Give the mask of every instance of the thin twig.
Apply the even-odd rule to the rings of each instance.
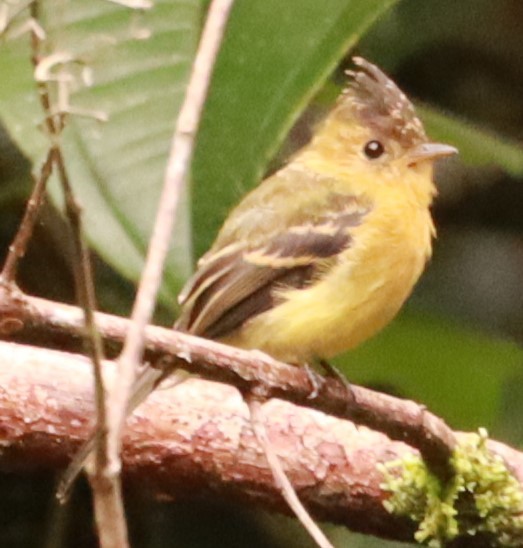
[[[65,201],[65,211],[72,230],[75,258],[73,262],[77,298],[83,310],[85,329],[84,342],[93,365],[93,371],[97,424],[97,442],[95,446],[95,461],[93,469],[88,470],[89,480],[93,488],[94,509],[101,546],[105,548],[122,548],[128,545],[128,536],[119,477],[110,467],[108,447],[108,420],[105,385],[102,373],[102,363],[104,356],[102,341],[95,322],[94,313],[96,302],[93,275],[90,254],[83,235],[81,207],[76,200],[69,179],[61,150],[57,144],[54,148],[56,166]]]
[[[85,330],[83,340],[92,361],[94,374],[98,437],[94,471],[89,477],[93,486],[95,514],[102,547],[124,547],[128,545],[127,530],[119,480],[114,474],[108,473],[107,428],[107,418],[105,389],[102,375],[103,345],[94,320],[94,311],[96,307],[95,290],[89,251],[84,239],[81,216],[81,209],[76,200],[70,183],[60,145],[60,139],[64,126],[64,114],[53,114],[53,106],[48,82],[44,79],[36,77],[42,58],[41,52],[42,40],[41,35],[34,29],[39,27],[39,6],[35,0],[30,6],[30,15],[37,24],[33,26],[31,32],[32,60],[40,101],[45,117],[45,124],[51,143],[49,154],[50,168],[56,168],[64,196],[66,215],[71,225],[75,255],[74,270],[76,294],[83,311]],[[45,189],[45,182],[39,190],[42,194]]]
[[[87,331],[85,339],[89,354],[93,362],[94,370],[96,404],[97,414],[97,422],[102,449],[106,445],[107,425],[107,418],[105,396],[105,390],[101,366],[104,355],[102,340],[97,328],[94,316],[94,311],[97,307],[95,294],[93,274],[90,254],[83,236],[81,213],[81,208],[76,200],[69,180],[61,150],[57,148],[55,152],[57,169],[65,200],[66,214],[72,229],[75,253],[75,282],[78,300],[84,312],[85,326]],[[106,466],[106,456],[104,451],[97,452],[98,467],[102,468]]]
[[[104,358],[103,343],[95,322],[94,311],[97,307],[95,294],[93,274],[90,254],[83,235],[81,216],[81,209],[75,198],[68,176],[60,149],[56,149],[56,164],[61,185],[64,193],[66,214],[72,229],[75,254],[74,266],[75,284],[78,300],[83,310],[86,331],[85,338],[85,344],[93,365],[93,370],[97,423],[97,437],[94,472],[90,474],[92,483],[99,485],[102,492],[114,491],[114,497],[118,497],[118,502],[112,497],[105,503],[98,501],[95,493],[95,505],[100,505],[100,511],[105,514],[109,511],[104,505],[109,504],[112,508],[112,520],[116,514],[120,520],[125,520],[118,481],[113,484],[113,479],[105,473],[108,465],[107,450],[107,437],[108,433],[107,422],[106,392],[102,371],[102,362]]]
[[[68,178],[58,140],[63,127],[63,120],[60,116],[51,114],[52,104],[47,83],[43,80],[36,78],[41,106],[45,114],[46,128],[51,138],[52,143],[34,186],[21,223],[12,243],[9,248],[9,252],[3,267],[1,276],[4,283],[13,283],[16,277],[19,261],[24,255],[34,230],[39,211],[44,199],[47,183],[55,167],[57,167],[60,181],[64,192],[66,207],[66,212],[71,224],[78,261],[76,285],[80,301],[85,313],[88,332],[87,341],[95,366],[95,376],[98,395],[98,416],[103,418],[99,430],[105,433],[105,400],[100,365],[103,358],[103,349],[100,337],[95,329],[93,311],[96,306],[89,254],[82,235],[81,220],[81,211],[75,199]],[[33,27],[31,33],[32,63],[36,73],[42,59],[40,54],[42,37]],[[30,5],[30,15],[40,29],[38,3],[33,1]]]
[[[23,217],[9,250],[6,260],[3,267],[1,276],[4,283],[11,284],[15,282],[20,259],[25,255],[28,244],[32,236],[37,217],[43,202],[48,180],[52,173],[54,154],[53,147],[51,147],[37,177]],[[36,29],[40,27],[38,20],[39,15],[37,2],[33,1],[19,9],[13,17],[19,14],[24,9],[29,7],[31,20],[36,23],[30,27],[31,53],[31,60],[35,71],[40,61],[40,49],[42,38]],[[41,105],[46,117],[45,124],[49,135],[54,135],[61,130],[56,124],[54,118],[47,115],[51,108],[49,94],[45,83],[37,81],[37,88]],[[6,21],[5,29],[8,23]]]
[[[52,173],[55,157],[54,145],[56,136],[61,132],[62,124],[58,117],[51,116],[51,101],[46,82],[35,79],[41,106],[45,116],[45,127],[52,143],[40,171],[39,177],[35,179],[35,183],[23,217],[17,232],[9,248],[9,252],[2,270],[2,280],[6,283],[15,283],[19,261],[25,254],[29,242],[33,233],[36,220],[42,204],[46,189],[47,183]],[[35,73],[41,60],[41,48],[42,36],[36,29],[41,29],[39,22],[39,11],[37,1],[33,1],[24,7],[29,7],[30,19],[35,23],[30,28],[31,60]]]
[[[262,405],[260,401],[251,397],[246,399],[250,412],[251,424],[257,440],[263,450],[276,485],[287,503],[303,526],[320,548],[333,548],[333,546],[310,515],[299,499],[296,492],[283,468],[280,460],[276,454],[270,441],[263,421]]]
[[[110,394],[109,417],[109,436],[108,445],[110,461],[114,470],[119,469],[119,450],[121,436],[127,413],[127,403],[136,374],[136,370],[142,356],[144,345],[144,331],[152,316],[173,229],[176,211],[191,161],[196,133],[216,56],[220,45],[233,0],[214,0],[210,6],[205,26],[193,66],[186,96],[178,117],[176,130],[173,138],[157,215],[131,318],[131,323],[118,364],[118,380]]]
[[[35,183],[31,195],[28,200],[25,211],[17,232],[11,244],[0,276],[3,282],[10,284],[15,282],[17,272],[20,259],[25,255],[28,244],[33,234],[37,218],[42,204],[44,200],[47,182],[52,172],[53,158],[53,154],[52,149],[49,149],[45,160],[40,169],[38,177],[35,177]]]
[[[87,330],[86,343],[93,361],[96,393],[97,397],[97,414],[100,432],[106,432],[105,393],[101,371],[101,362],[104,358],[102,343],[94,322],[94,311],[96,307],[94,285],[89,253],[83,235],[81,219],[81,210],[75,199],[73,191],[69,181],[62,153],[59,144],[59,139],[64,126],[63,116],[51,114],[52,110],[52,103],[47,82],[37,78],[37,84],[41,105],[45,115],[46,127],[51,139],[52,145],[49,150],[46,161],[41,171],[41,176],[34,188],[32,197],[36,203],[35,208],[29,212],[29,205],[19,230],[20,237],[26,245],[32,232],[37,213],[36,207],[41,203],[48,179],[54,167],[56,167],[65,198],[66,214],[71,224],[77,261],[74,262],[76,287],[80,304],[83,308]],[[42,40],[39,34],[33,29],[30,34],[31,38],[32,62],[36,73],[41,60],[41,48]],[[30,16],[39,24],[38,2],[34,1],[30,6]],[[17,272],[10,267],[11,272],[12,280]],[[33,223],[27,227],[24,221]]]

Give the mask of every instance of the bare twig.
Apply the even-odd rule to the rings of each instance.
[[[41,75],[42,59],[41,49],[44,33],[36,30],[41,28],[39,21],[39,4],[36,0],[29,5],[31,19],[34,23],[30,28],[32,59],[40,102],[45,115],[45,125],[50,141],[50,147],[46,161],[37,180],[25,214],[3,270],[3,276],[5,280],[12,283],[15,279],[18,260],[24,253],[33,230],[39,207],[42,203],[47,181],[54,168],[56,167],[65,198],[66,211],[72,230],[76,258],[74,271],[76,291],[84,316],[85,332],[83,337],[93,364],[96,400],[98,429],[100,442],[97,446],[95,472],[91,478],[93,484],[95,509],[102,546],[125,546],[127,542],[127,534],[119,481],[110,475],[103,475],[107,468],[106,415],[105,392],[101,368],[103,357],[103,346],[94,321],[95,295],[89,252],[84,240],[81,219],[81,210],[74,197],[60,146],[60,138],[64,125],[64,114],[60,112],[55,114],[49,86],[51,82]]]
[[[40,170],[38,177],[35,177],[35,183],[30,197],[29,197],[23,217],[17,232],[11,244],[0,276],[3,283],[11,284],[15,282],[19,261],[25,254],[29,242],[32,236],[40,208],[44,199],[47,182],[52,172],[53,158],[53,150],[49,149],[47,156]]]
[[[24,256],[29,241],[32,235],[39,211],[44,199],[47,183],[54,169],[57,168],[65,199],[67,215],[71,224],[74,241],[74,248],[77,252],[76,285],[80,303],[84,311],[88,334],[86,341],[94,363],[98,400],[98,415],[101,421],[99,428],[101,432],[105,432],[105,399],[100,367],[103,354],[101,340],[96,331],[93,319],[93,311],[96,307],[89,253],[82,234],[81,219],[81,210],[76,201],[69,181],[59,143],[60,134],[63,129],[63,118],[59,115],[52,115],[52,103],[47,81],[43,76],[38,74],[43,64],[40,50],[45,33],[35,30],[40,29],[38,4],[35,0],[24,7],[30,7],[30,14],[35,24],[31,29],[32,59],[41,105],[45,115],[46,128],[51,140],[51,144],[27,204],[26,210],[12,244],[2,270],[2,280],[7,284],[15,281],[19,259]]]
[[[5,37],[14,37],[19,34],[25,32],[26,28],[30,30],[32,26],[30,22],[29,23],[25,22],[21,24],[22,30],[19,26],[17,29],[13,29],[18,18],[29,6],[34,0],[26,0],[9,5],[9,3],[4,1],[4,2],[0,4],[0,36]]]
[[[100,545],[105,548],[122,548],[128,544],[126,523],[119,477],[107,472],[110,465],[108,457],[108,438],[106,391],[102,371],[102,361],[104,357],[102,341],[95,322],[94,313],[96,302],[90,254],[83,236],[81,217],[81,209],[74,196],[65,167],[61,150],[56,148],[56,164],[65,199],[66,214],[72,229],[75,254],[74,268],[77,297],[83,310],[85,327],[84,341],[93,365],[93,374],[97,424],[96,429],[97,435],[94,453],[95,463],[92,469],[88,467],[89,480],[93,488],[94,509],[100,538]]]
[[[333,546],[310,515],[298,497],[296,492],[287,475],[284,470],[280,460],[274,450],[273,446],[268,437],[265,425],[263,421],[262,405],[261,402],[251,397],[247,399],[250,414],[251,424],[257,440],[263,450],[277,486],[287,503],[303,526],[320,548],[333,548]]]
[[[87,330],[85,338],[89,353],[93,361],[99,430],[105,438],[106,429],[105,391],[101,371],[101,362],[103,358],[103,347],[94,322],[94,311],[96,307],[94,285],[89,252],[84,240],[81,219],[81,209],[75,198],[68,176],[59,142],[60,136],[64,126],[64,120],[62,114],[52,114],[53,108],[47,79],[36,76],[42,64],[41,48],[42,35],[33,28],[31,32],[32,59],[41,105],[45,115],[45,121],[51,144],[46,161],[42,168],[40,177],[35,185],[27,210],[13,244],[17,257],[23,255],[34,225],[46,188],[46,183],[54,168],[56,167],[65,198],[66,214],[71,225],[76,255],[75,270],[76,288],[80,304],[84,312],[85,325]],[[34,28],[40,28],[38,2],[34,1],[30,5],[30,14],[36,24]],[[17,263],[8,257],[4,270],[8,269],[9,279],[14,280]],[[99,462],[105,462],[105,451],[100,451]],[[21,246],[14,245],[21,240]],[[102,441],[101,447],[106,446]],[[34,207],[30,207],[33,201]]]
[[[192,71],[184,102],[179,113],[176,129],[173,139],[155,224],[131,317],[131,322],[119,361],[118,381],[111,392],[109,410],[109,442],[108,446],[111,469],[119,470],[119,449],[121,436],[127,413],[127,404],[136,373],[136,369],[141,360],[144,344],[144,331],[152,316],[173,229],[176,211],[183,186],[188,172],[193,150],[194,140],[216,56],[233,0],[213,0],[208,13],[207,19]]]
[[[181,360],[180,366],[192,373],[214,380],[232,384],[245,394],[254,393],[268,398],[279,398],[362,424],[383,432],[393,439],[401,440],[419,449],[429,467],[445,481],[452,473],[449,460],[455,445],[455,438],[451,429],[440,419],[415,402],[401,399],[350,384],[354,400],[348,401],[346,387],[340,381],[330,378],[321,383],[316,398],[310,399],[310,377],[303,369],[279,362],[262,353],[243,350],[160,327],[148,326],[145,333],[145,359],[153,363],[170,356],[172,361]],[[83,329],[82,311],[75,307],[24,295],[12,289],[0,287],[0,338],[37,344],[75,351],[80,351]],[[109,355],[116,355],[129,329],[129,320],[97,312],[96,321]]]
[[[102,339],[97,329],[94,317],[94,311],[97,307],[96,302],[93,275],[90,254],[83,235],[81,216],[81,208],[75,198],[68,176],[60,149],[56,149],[56,158],[55,162],[64,194],[67,216],[72,229],[76,259],[74,263],[78,301],[83,309],[85,325],[87,332],[85,340],[89,354],[93,362],[98,429],[102,441],[100,446],[104,447],[107,442],[103,441],[107,433],[106,416],[105,389],[101,369],[101,363],[104,358]],[[97,468],[103,468],[106,464],[106,456],[103,450],[97,453],[99,463]]]
[[[139,10],[145,10],[153,8],[153,2],[150,0],[108,0],[106,1],[111,2],[127,8]]]

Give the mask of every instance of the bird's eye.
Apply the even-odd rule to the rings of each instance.
[[[385,149],[383,145],[380,141],[376,140],[369,140],[365,145],[363,151],[367,158],[371,160],[377,159],[383,155],[385,151]]]

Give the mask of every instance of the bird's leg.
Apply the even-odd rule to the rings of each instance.
[[[308,399],[312,399],[316,398],[325,381],[307,362],[303,366],[306,373],[309,381],[311,385],[311,391],[309,395],[308,394]]]
[[[349,405],[356,400],[351,386],[349,382],[345,376],[333,365],[327,361],[323,359],[319,359],[318,364],[322,367],[328,377],[334,378],[340,381],[344,386],[346,390],[347,396],[347,405]]]

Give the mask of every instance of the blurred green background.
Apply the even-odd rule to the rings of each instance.
[[[440,194],[433,212],[439,235],[431,264],[401,316],[377,338],[338,360],[349,379],[422,402],[457,429],[488,428],[492,436],[517,446],[523,442],[523,281],[523,66],[523,4],[517,0],[322,0],[253,0],[236,4],[215,71],[194,158],[192,184],[181,205],[156,321],[169,324],[176,315],[175,296],[196,258],[206,249],[231,205],[308,138],[314,125],[339,93],[354,52],[383,67],[416,102],[431,137],[460,147],[461,157],[440,163],[436,172]],[[68,51],[82,63],[55,67],[52,74],[72,76],[71,106],[106,113],[110,120],[104,124],[87,117],[72,117],[63,139],[72,181],[84,207],[86,227],[94,251],[100,308],[118,314],[128,313],[157,203],[169,144],[207,4],[197,0],[156,2],[152,10],[133,12],[106,1],[50,0],[42,4],[42,18],[48,35],[44,52]],[[238,508],[219,501],[152,502],[130,492],[126,496],[134,547],[181,546],[312,546],[306,534],[292,520]],[[13,20],[0,47],[0,186],[0,236],[4,253],[14,233],[30,188],[32,166],[38,166],[47,147],[28,57],[27,35],[16,36],[27,15],[24,11]],[[53,498],[54,475],[44,470],[16,475],[3,472],[0,483],[0,546],[95,546],[87,487],[81,483],[69,508],[56,510]],[[20,284],[26,292],[69,302],[74,301],[69,234],[59,213],[61,197],[54,186],[20,274]],[[337,546],[385,547],[395,545],[333,528],[328,531]],[[82,85],[82,66],[92,69],[93,85]]]

